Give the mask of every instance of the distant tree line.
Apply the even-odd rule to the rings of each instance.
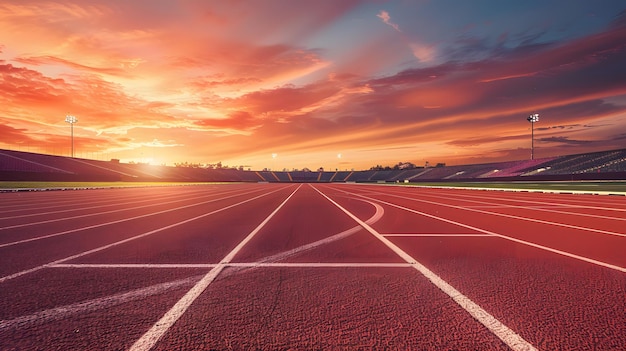
[[[424,167],[419,167],[414,164],[410,162],[400,162],[397,164],[393,166],[387,166],[377,165],[370,168],[369,170],[377,171],[388,170],[406,170],[420,168],[425,168],[432,167],[428,161],[426,161]],[[435,167],[437,168],[441,167],[445,167],[446,163],[437,163]]]
[[[377,165],[370,168],[370,170],[380,171],[385,170],[403,170],[414,169],[418,167],[414,164],[410,162],[399,162],[399,163],[393,166],[387,166]]]
[[[182,162],[178,163],[174,163],[175,167],[184,168],[191,168],[214,169],[237,169],[243,172],[244,168],[249,166],[228,166],[224,165],[220,162],[214,163],[207,163],[205,164],[201,163],[197,163]]]

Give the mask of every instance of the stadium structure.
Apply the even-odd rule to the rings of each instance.
[[[428,167],[400,170],[332,171],[258,171],[229,168],[203,168],[179,167],[121,163],[117,160],[106,161],[76,158],[0,149],[0,181],[127,181],[150,182],[355,182],[394,183],[445,182],[449,181],[462,182],[499,181],[539,181],[616,180],[626,180],[626,149],[526,160],[480,164]]]

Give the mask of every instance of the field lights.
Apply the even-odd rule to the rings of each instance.
[[[539,114],[535,113],[536,114],[531,114],[527,119],[531,124],[531,160],[535,159],[534,158],[534,123],[538,122],[539,120]]]
[[[68,114],[67,116],[66,114],[65,122],[69,123],[71,127],[71,156],[73,159],[74,155],[74,151],[73,132],[73,124],[77,123],[78,120],[76,116]]]

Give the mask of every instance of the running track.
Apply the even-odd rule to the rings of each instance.
[[[443,350],[624,350],[626,343],[626,197],[453,190],[346,184],[234,184],[220,185],[16,193],[0,194],[0,350],[9,350]]]

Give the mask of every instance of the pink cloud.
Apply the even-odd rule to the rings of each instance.
[[[402,32],[399,27],[398,24],[391,22],[391,18],[388,12],[383,10],[381,10],[376,16],[381,19],[384,23],[390,26],[394,29],[399,32]]]

